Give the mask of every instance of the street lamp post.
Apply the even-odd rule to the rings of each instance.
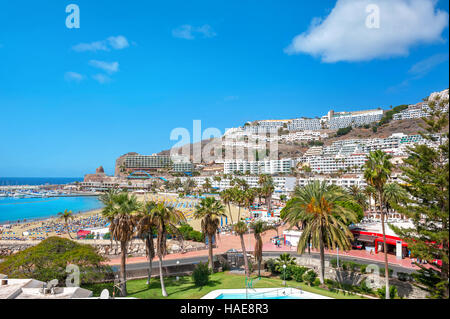
[[[283,285],[286,286],[286,264],[283,264],[283,268],[284,272],[283,279],[284,279],[283,281]]]
[[[177,266],[181,263],[180,262],[178,259],[176,262]],[[176,279],[177,282],[179,280],[179,276],[177,274]],[[178,273],[178,268],[177,271]]]

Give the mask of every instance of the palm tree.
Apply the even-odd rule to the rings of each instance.
[[[250,214],[252,204],[255,200],[256,196],[256,191],[253,189],[247,189],[243,194],[243,203],[244,207],[246,207]]]
[[[265,198],[265,202],[267,206],[268,212],[273,217],[271,213],[272,208],[271,203],[272,199],[272,195],[275,189],[272,177],[271,176],[266,174],[263,174],[259,176],[259,180],[258,182],[261,186],[262,191],[263,195]]]
[[[230,190],[232,194],[233,202],[237,207],[238,205],[238,222],[240,219],[241,211],[241,207],[243,207],[245,203],[244,191],[239,188],[236,186],[231,189]]]
[[[246,276],[249,277],[250,275],[249,271],[249,267],[246,249],[245,247],[244,234],[248,231],[248,227],[244,221],[240,220],[233,227],[234,231],[238,234],[240,238],[242,251],[244,260],[244,264]]]
[[[364,189],[364,194],[367,196],[368,200],[368,207],[370,212],[373,212],[372,198],[373,199],[377,198],[376,197],[376,191],[373,186],[367,185]],[[376,209],[376,204],[375,207]]]
[[[64,212],[58,212],[57,216],[58,215],[60,219],[64,220],[65,226],[65,227],[70,238],[71,239],[73,239],[70,234],[68,222],[74,218],[72,211],[67,211],[69,210],[65,209]]]
[[[118,186],[119,185],[115,185],[114,187],[103,193],[99,196],[99,200],[107,207],[110,205],[114,205],[114,200],[115,196],[119,193]],[[113,236],[110,236],[110,249],[112,249],[113,241]],[[111,223],[113,217],[111,216],[105,218]]]
[[[255,239],[254,255],[258,265],[258,276],[260,276],[261,265],[262,259],[262,251],[263,253],[262,246],[263,248],[262,234],[266,231],[272,229],[276,230],[276,227],[274,226],[269,225],[265,222],[261,220],[258,220],[250,224],[250,228],[253,230]]]
[[[202,186],[206,193],[207,191],[207,193],[211,190],[212,186],[210,182],[209,178],[206,178],[204,184]]]
[[[160,280],[163,297],[167,297],[168,295],[165,288],[162,267],[162,262],[164,257],[167,253],[167,249],[166,240],[167,242],[168,229],[177,230],[176,225],[187,220],[182,212],[176,210],[172,207],[166,206],[165,202],[159,202],[151,211],[153,221],[157,230],[157,254],[159,258],[159,266]]]
[[[153,210],[157,204],[153,201],[145,203],[143,209],[139,213],[136,226],[137,234],[145,243],[146,247],[146,254],[148,259],[149,265],[148,274],[147,285],[150,285],[151,278],[152,272],[152,261],[155,256],[155,250],[153,238],[153,234],[155,229],[155,224]]]
[[[284,268],[283,266],[292,266],[296,265],[296,258],[291,256],[289,253],[282,253],[275,261],[275,270],[279,271],[277,272],[282,272]]]
[[[129,242],[133,237],[135,225],[135,214],[142,208],[135,195],[130,196],[126,193],[112,195],[109,203],[103,209],[102,213],[110,222],[109,228],[111,235],[116,241],[120,242],[121,248],[121,289],[121,296],[126,296],[127,293],[126,288],[126,267],[127,247]]]
[[[356,222],[357,217],[355,212],[339,205],[342,202],[347,202],[351,200],[348,194],[342,188],[323,182],[315,181],[299,189],[295,193],[295,208],[298,220],[307,222],[300,237],[298,245],[298,252],[302,254],[308,245],[308,241],[311,240],[311,246],[320,250],[320,267],[319,275],[321,284],[324,284],[325,266],[325,256],[324,252],[325,248],[332,249],[338,247],[343,250],[347,250],[351,248],[351,240],[353,236],[347,226],[347,222]]]
[[[387,183],[384,187],[383,192],[383,196],[385,199],[387,212],[398,204],[406,201],[408,197],[408,194],[405,189],[398,184],[396,183]]]
[[[258,198],[258,205],[261,205],[261,199],[263,196],[262,189],[259,187],[255,188],[254,188],[256,192],[256,194]]]
[[[389,299],[389,278],[387,248],[385,229],[385,217],[386,213],[384,209],[384,189],[387,182],[391,175],[393,165],[390,161],[391,156],[380,150],[378,150],[369,153],[368,159],[365,164],[364,177],[368,185],[372,186],[375,190],[377,199],[381,213],[381,221],[384,246],[384,253],[385,273],[386,299]]]
[[[301,193],[301,187],[296,187],[294,192],[294,196],[288,201],[286,205],[281,211],[280,217],[283,221],[292,226],[289,228],[295,227],[299,230],[303,230],[306,226],[308,221],[304,216],[302,206],[303,204],[296,195]],[[311,237],[309,237],[307,242],[308,254],[311,254]]]
[[[350,195],[354,200],[356,202],[362,207],[364,211],[367,209],[368,205],[367,199],[368,200],[367,196],[364,192],[363,188],[357,185],[351,185],[348,189],[348,191]]]
[[[201,219],[201,228],[204,235],[208,237],[209,261],[209,267],[212,273],[214,271],[213,258],[213,247],[212,242],[215,235],[220,224],[220,217],[224,217],[227,215],[224,213],[225,209],[221,202],[213,197],[206,197],[200,201],[198,205],[194,214],[194,218]]]
[[[220,194],[220,196],[225,205],[229,206],[228,207],[229,213],[231,220],[231,224],[234,224],[231,209],[231,203],[233,199],[232,189],[225,189],[227,190],[223,190]]]

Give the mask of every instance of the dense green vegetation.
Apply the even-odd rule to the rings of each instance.
[[[402,111],[408,108],[408,105],[399,105],[384,113],[383,117],[382,118],[378,124],[380,126],[388,123],[393,120],[393,115]]]
[[[81,283],[86,283],[94,281],[112,278],[112,273],[110,267],[101,265],[104,258],[97,253],[94,247],[90,245],[80,244],[68,239],[56,237],[49,237],[41,242],[37,245],[26,249],[13,255],[6,257],[0,265],[0,273],[4,274],[11,278],[31,278],[46,282],[54,279],[58,280],[60,285],[65,285],[68,277],[72,271],[66,272],[67,265],[75,265],[79,267]]]
[[[343,136],[347,134],[352,131],[352,127],[350,125],[349,127],[343,128],[338,129],[336,133],[337,138],[338,137]]]
[[[395,209],[412,220],[415,227],[408,229],[395,227],[391,227],[401,238],[407,242],[412,255],[428,262],[429,268],[416,263],[421,270],[413,275],[414,279],[422,285],[432,298],[449,298],[449,159],[448,123],[448,113],[442,112],[430,103],[431,116],[425,119],[426,127],[426,133],[422,135],[427,139],[432,140],[432,134],[442,133],[446,140],[441,141],[438,149],[425,145],[416,145],[408,149],[408,158],[404,160],[405,165],[401,168],[405,183],[402,187],[410,195],[410,199],[406,205],[393,205]],[[434,263],[435,260],[441,260],[441,265]]]
[[[193,229],[193,227],[186,223],[182,223],[182,225],[178,227],[178,229],[180,233],[184,240],[192,240],[198,242],[202,242],[204,241],[204,237],[202,233]]]

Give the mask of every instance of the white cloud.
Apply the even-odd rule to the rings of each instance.
[[[80,52],[92,51],[90,52],[105,51],[110,51],[111,49],[120,50],[129,47],[128,41],[125,36],[120,35],[118,36],[111,36],[105,40],[97,41],[89,43],[81,43],[74,46],[71,48],[75,51]]]
[[[392,93],[408,87],[412,82],[420,79],[427,75],[428,73],[441,64],[448,61],[449,57],[449,53],[439,53],[441,54],[436,54],[429,57],[423,60],[418,62],[411,67],[408,72],[410,75],[410,77],[404,80],[399,84],[392,86],[387,89],[388,92]]]
[[[90,60],[89,63],[93,67],[101,69],[110,74],[114,74],[112,73],[118,72],[119,68],[119,63],[117,62],[109,62],[94,60]]]
[[[107,83],[111,81],[111,78],[103,74],[96,74],[92,76],[92,78],[101,84],[103,84]]]
[[[442,31],[448,26],[448,13],[435,8],[436,0],[338,0],[332,11],[325,19],[315,18],[307,31],[295,37],[289,47],[284,50],[288,54],[295,54],[302,53],[309,54],[315,57],[320,57],[323,62],[330,63],[342,61],[366,61],[379,58],[386,58],[400,56],[407,56],[411,47],[415,45],[427,43],[443,42],[441,35]],[[378,5],[380,14],[380,28],[366,28],[366,19],[371,14],[366,12],[366,8],[370,4]]]
[[[173,30],[172,29],[172,34],[174,37],[179,38],[190,40],[195,39],[196,35],[200,35],[204,38],[211,38],[216,36],[217,35],[214,31],[210,25],[205,25],[198,27],[186,24],[179,27]]]
[[[78,52],[93,51],[91,52],[102,51],[109,51],[109,49],[105,41],[95,41],[97,42],[85,43],[81,43],[76,45],[72,47],[73,50]]]
[[[83,75],[80,74],[76,72],[72,72],[70,71],[65,73],[64,77],[66,81],[71,82],[73,81],[78,82],[82,81],[84,79]]]
[[[448,61],[449,57],[449,53],[442,53],[440,54],[436,54],[419,62],[415,64],[410,68],[409,73],[416,76],[417,77],[423,77],[433,69],[439,65],[443,63]]]
[[[108,38],[109,45],[113,48],[117,50],[123,49],[129,47],[129,44],[127,39],[123,36],[120,35],[116,37],[112,36]]]

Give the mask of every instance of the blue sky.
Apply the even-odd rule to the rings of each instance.
[[[226,128],[238,126],[250,120],[324,115],[328,110],[355,110],[418,102],[431,92],[448,88],[448,10],[448,1],[410,0],[268,1],[211,1],[89,1],[85,0],[59,1],[1,1],[0,27],[0,176],[82,176],[102,164],[108,173],[112,173],[115,159],[128,151],[150,154],[169,148],[177,142],[169,139],[171,129],[182,126],[192,131],[192,120],[202,120],[202,128],[217,127],[222,131]],[[378,3],[380,8],[380,28],[371,31],[358,27],[368,14],[363,10],[368,3]],[[65,23],[67,15],[65,8],[72,2],[80,7],[80,29],[68,29]]]

